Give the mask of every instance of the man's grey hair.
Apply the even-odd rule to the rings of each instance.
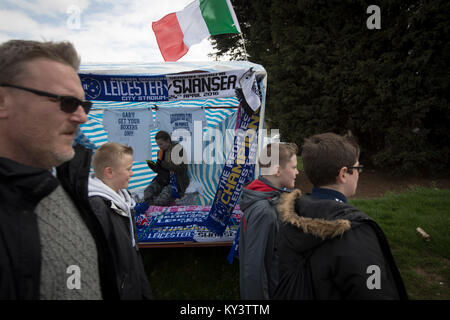
[[[72,43],[66,41],[60,42],[43,42],[27,40],[11,40],[0,44],[0,84],[11,84],[22,76],[23,76],[26,70],[24,68],[26,62],[39,58],[45,58],[59,62],[70,66],[76,71],[78,71],[80,63],[80,58]]]

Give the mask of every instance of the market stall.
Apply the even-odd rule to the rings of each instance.
[[[239,208],[238,201],[243,185],[254,178],[256,167],[255,163],[257,151],[261,148],[267,79],[263,66],[244,61],[231,62],[120,64],[91,64],[82,66],[79,73],[87,98],[95,102],[88,116],[88,122],[81,125],[75,141],[95,150],[108,141],[112,141],[130,145],[134,150],[133,174],[128,188],[137,201],[136,218],[138,237],[141,247],[186,245],[229,245],[233,241],[242,213]],[[171,207],[146,206],[143,202],[143,191],[156,175],[148,166],[145,160],[156,160],[158,148],[153,136],[160,130],[168,131],[188,152],[188,172],[190,184],[184,197],[175,201]],[[244,93],[237,98],[236,92]]]

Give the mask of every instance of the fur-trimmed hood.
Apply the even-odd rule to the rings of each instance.
[[[350,221],[342,219],[332,220],[331,221],[319,218],[310,218],[299,215],[295,211],[295,201],[301,198],[301,191],[296,188],[293,192],[282,195],[277,208],[279,212],[281,221],[302,229],[304,233],[311,234],[324,240],[325,239],[333,238],[344,233],[346,231],[350,229]]]
[[[283,193],[277,207],[280,216],[280,220],[285,227],[279,232],[284,232],[283,237],[289,237],[291,243],[295,243],[295,247],[300,251],[308,250],[330,239],[341,236],[347,231],[359,224],[358,222],[369,218],[351,205],[332,200],[314,199],[307,195],[304,197],[299,189],[295,189],[290,193]]]

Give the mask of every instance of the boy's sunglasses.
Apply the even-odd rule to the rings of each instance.
[[[92,107],[92,102],[87,100],[81,100],[77,98],[72,96],[68,96],[58,95],[38,90],[10,84],[0,84],[1,87],[9,87],[22,90],[27,91],[40,96],[44,96],[56,99],[60,101],[60,109],[64,112],[69,113],[73,113],[79,108],[77,107],[81,105],[87,115]]]

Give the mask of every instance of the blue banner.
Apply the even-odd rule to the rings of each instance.
[[[194,225],[187,225],[185,226],[181,226],[163,227],[153,228],[149,227],[140,229],[137,229],[138,233],[137,232],[139,242],[149,242],[182,241],[193,241],[196,229],[201,227]]]
[[[241,118],[239,127],[236,131],[233,147],[229,154],[221,175],[215,197],[205,225],[208,229],[221,236],[226,228],[234,208],[238,201],[244,185],[254,178],[252,176],[256,160],[258,141],[258,130],[260,118],[260,108],[257,112],[250,116],[244,112]]]
[[[114,75],[80,74],[79,74],[86,97],[89,100],[116,101],[146,102],[168,101],[168,91],[167,78],[164,76],[136,76]]]

